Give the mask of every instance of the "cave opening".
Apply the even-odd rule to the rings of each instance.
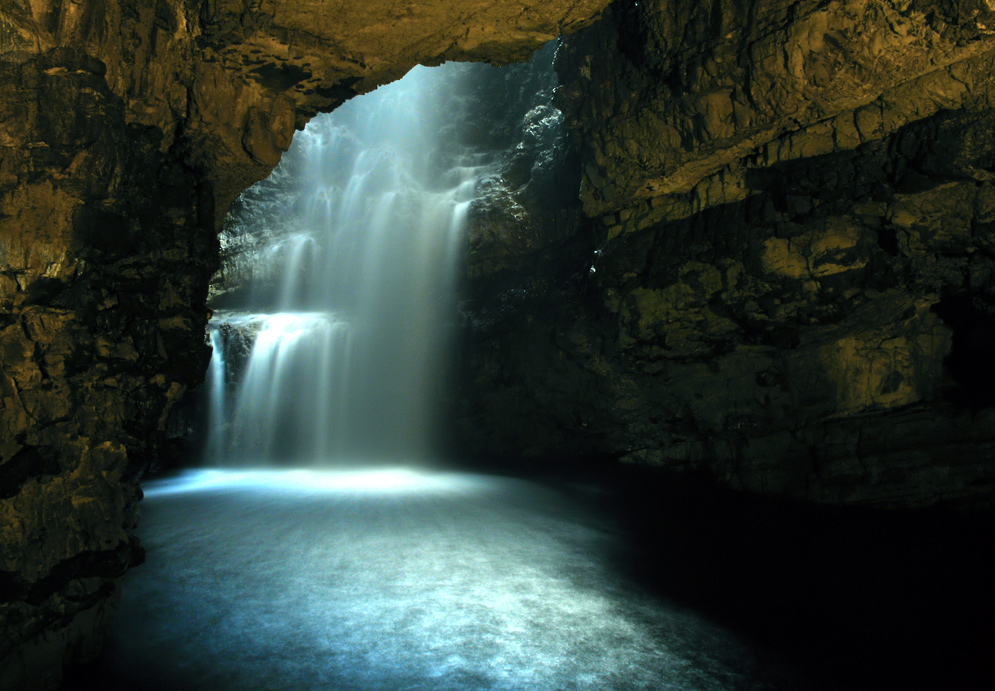
[[[403,78],[312,120],[295,141],[271,177],[244,192],[222,235],[223,274],[215,279],[214,314],[209,327],[214,356],[211,365],[205,457],[206,465],[238,466],[266,465],[339,467],[359,464],[418,463],[429,456],[454,328],[457,265],[467,216],[479,180],[494,170],[496,154],[465,142],[466,99],[472,66],[449,62],[436,68],[416,67]]]
[[[684,0],[420,3],[163,0],[154,3],[35,0],[0,7],[0,513],[0,689],[56,689],[66,668],[95,659],[121,598],[102,688],[294,687],[905,688],[993,688],[991,555],[995,544],[995,401],[992,396],[995,287],[995,9],[983,0],[697,3]],[[429,134],[441,181],[446,147],[502,152],[476,184],[460,246],[466,288],[434,334],[459,346],[451,366],[434,359],[438,405],[416,406],[386,366],[364,378],[359,360],[388,363],[405,337],[363,340],[358,314],[330,293],[334,277],[366,265],[358,259],[330,272],[325,234],[276,217],[294,205],[335,217],[352,175],[282,202],[268,196],[302,177],[283,170],[243,196],[224,240],[225,272],[217,277],[220,221],[237,195],[271,172],[307,121],[423,62],[520,59],[559,32],[557,100],[534,99],[550,82],[525,68],[475,68],[469,95],[447,87],[432,100],[452,105]],[[192,460],[188,404],[209,369],[201,419],[203,458]],[[402,167],[371,153],[367,183],[384,182]],[[440,451],[450,467],[397,467],[397,459]],[[338,409],[348,388],[379,402]],[[396,189],[395,203],[415,206],[415,183]],[[379,461],[323,470],[327,458]],[[370,297],[401,270],[380,271]],[[386,301],[396,307],[419,293],[411,288]],[[465,108],[474,126],[456,133]]]
[[[563,116],[553,104],[553,45],[528,64],[502,68],[464,63],[414,69],[407,78],[355,99],[300,132],[279,168],[236,200],[221,237],[223,262],[211,285],[213,357],[202,389],[200,451],[184,467],[146,483],[140,536],[148,561],[128,574],[107,651],[97,664],[71,679],[68,688],[229,689],[781,689],[866,688],[938,677],[916,665],[928,653],[967,663],[954,677],[974,674],[972,631],[936,638],[964,602],[956,592],[981,592],[980,573],[957,575],[956,563],[971,551],[976,529],[957,518],[889,516],[753,499],[668,474],[586,468],[574,453],[552,472],[535,473],[536,456],[490,458],[486,469],[441,453],[454,400],[449,359],[457,341],[524,329],[542,312],[559,316],[556,299],[591,300],[593,272],[605,239],[593,237],[577,212],[578,160],[565,141]],[[541,259],[503,255],[502,236],[519,232],[528,246],[536,225],[571,239],[548,244]],[[458,284],[470,274],[475,291],[499,296],[481,310],[464,310]],[[487,274],[475,254],[500,267]],[[520,223],[529,204],[543,211]]]
[[[146,483],[140,536],[149,556],[144,566],[129,573],[108,649],[96,674],[104,688],[342,689],[795,688],[796,672],[761,647],[635,578],[637,547],[606,486],[572,477],[553,480],[433,468],[433,422],[438,419],[454,312],[457,254],[469,244],[462,236],[479,188],[493,211],[502,156],[487,149],[500,134],[467,131],[458,111],[479,116],[481,106],[453,85],[494,82],[494,68],[469,64],[417,69],[398,82],[356,99],[304,131],[273,176],[242,195],[223,235],[224,269],[214,280],[214,318],[208,333],[215,351],[205,384],[202,464]],[[536,144],[556,142],[561,119],[542,92],[513,117]],[[517,145],[503,175],[537,179],[533,187],[555,192],[551,177],[577,178],[549,168],[550,153],[525,158]],[[538,84],[552,81],[552,47],[540,52],[531,70],[544,72]]]

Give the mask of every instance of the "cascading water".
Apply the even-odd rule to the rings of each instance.
[[[98,676],[86,688],[299,689],[483,691],[645,689],[811,689],[688,607],[667,601],[639,575],[647,562],[665,573],[663,583],[709,583],[714,577],[715,556],[688,560],[689,536],[706,521],[684,520],[680,507],[694,502],[668,488],[620,491],[571,477],[562,483],[430,470],[417,463],[429,447],[433,392],[443,378],[448,314],[453,313],[453,279],[459,236],[472,202],[475,218],[468,253],[501,248],[504,232],[527,232],[535,216],[514,214],[518,199],[532,198],[555,210],[559,171],[560,120],[551,104],[555,82],[548,48],[539,62],[501,76],[495,67],[456,65],[414,72],[402,82],[355,101],[308,127],[271,177],[244,193],[223,235],[223,269],[214,279],[210,336],[215,351],[205,389],[210,392],[208,460],[237,467],[192,470],[145,484],[141,538],[150,555],[146,567],[129,572],[112,633],[106,681]],[[676,545],[677,559],[647,561],[628,512],[642,517],[641,498],[675,497],[651,544],[654,556]],[[327,467],[245,468],[272,464]]]
[[[335,460],[421,458],[428,453],[439,383],[444,377],[448,317],[454,305],[455,271],[461,234],[479,175],[488,167],[486,157],[459,147],[453,134],[460,117],[459,87],[469,66],[451,63],[437,68],[416,67],[404,79],[347,103],[328,116],[317,117],[297,138],[275,174],[285,193],[271,201],[252,232],[267,239],[256,255],[261,265],[242,310],[217,313],[210,328],[215,355],[211,367],[209,460],[240,464],[281,462],[318,463]]]

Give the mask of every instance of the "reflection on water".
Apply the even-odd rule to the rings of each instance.
[[[406,467],[395,467],[371,469],[365,467],[355,470],[319,471],[306,469],[286,470],[272,470],[260,469],[239,471],[215,469],[185,471],[170,478],[152,481],[145,485],[145,497],[150,498],[201,491],[218,493],[254,491],[262,495],[275,492],[296,492],[304,496],[315,493],[385,493],[412,492],[429,493],[447,491],[480,491],[488,485],[486,477],[457,473],[434,473]]]
[[[110,656],[106,662],[107,684],[128,688],[347,690],[584,689],[707,690],[800,688],[777,667],[730,632],[640,586],[625,574],[633,550],[617,522],[576,492],[524,480],[460,473],[439,473],[394,467],[381,469],[334,472],[289,471],[197,472],[150,484],[140,534],[150,556],[146,564],[128,574]]]

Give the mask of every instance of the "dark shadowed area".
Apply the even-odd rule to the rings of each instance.
[[[156,482],[149,487],[141,535],[150,557],[145,565],[130,572],[108,653],[95,666],[80,671],[74,688],[133,689],[646,689],[703,690],[941,688],[976,688],[990,677],[986,651],[992,639],[992,598],[980,569],[992,546],[991,537],[934,514],[902,519],[758,504],[734,495],[715,498],[687,486],[655,487],[649,503],[650,476],[622,479],[611,485],[393,468],[355,471],[203,471]]]

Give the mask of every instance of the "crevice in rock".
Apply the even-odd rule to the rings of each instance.
[[[35,478],[57,475],[60,471],[59,455],[57,449],[50,447],[26,446],[0,466],[0,499],[5,499],[16,496],[25,482]]]
[[[937,313],[953,330],[951,350],[944,363],[954,385],[944,393],[955,404],[967,406],[975,410],[995,406],[995,299],[991,295],[968,292],[952,292],[943,296],[935,308]]]

